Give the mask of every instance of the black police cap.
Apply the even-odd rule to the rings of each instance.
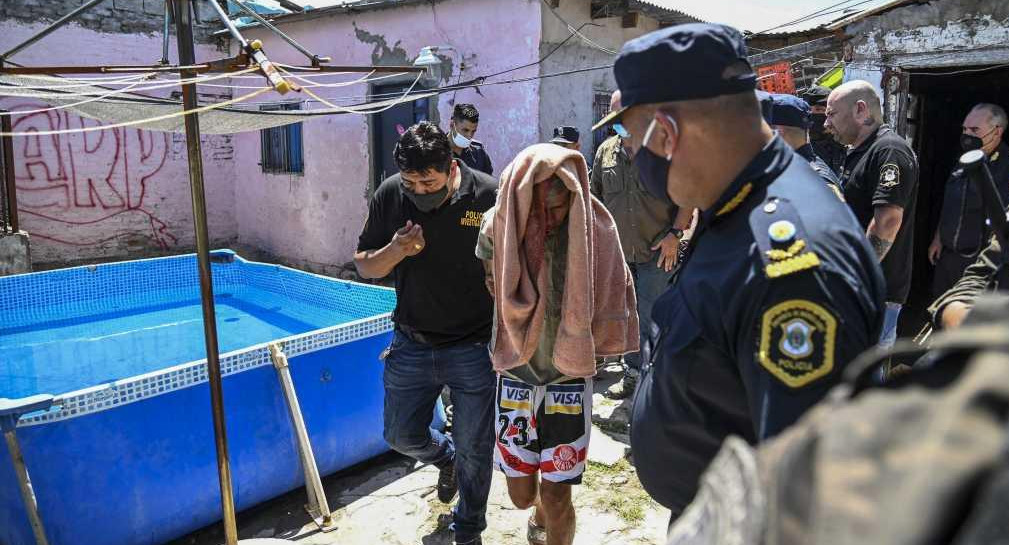
[[[744,39],[739,31],[726,25],[703,23],[692,23],[674,26],[647,34],[624,44],[614,66],[614,72],[621,94],[622,109],[613,112],[598,123],[593,130],[618,120],[625,110],[636,105],[702,99],[743,92],[755,89],[756,76],[747,59]]]
[[[549,142],[556,144],[573,144],[579,142],[580,138],[580,133],[576,127],[570,126],[561,126],[555,128],[553,131],[553,137]]]

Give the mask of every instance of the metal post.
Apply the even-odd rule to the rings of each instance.
[[[300,457],[305,475],[306,488],[309,501],[306,509],[322,532],[329,532],[337,529],[330,510],[307,429],[294,386],[287,358],[278,343],[271,343],[268,348],[283,391],[298,445]]]
[[[7,218],[12,232],[17,233],[19,228],[18,206],[15,179],[13,144],[13,137],[8,135],[0,137],[0,153],[2,153],[2,161]],[[7,111],[0,111],[0,131],[8,134],[12,132],[11,114]]]
[[[67,14],[32,36],[1,55],[0,56],[0,64],[9,57],[17,53],[27,47],[37,42],[46,36],[73,20],[79,15],[105,0],[90,0],[76,9]]]
[[[37,545],[49,545],[46,536],[39,513],[36,499],[17,438],[14,429],[3,432],[15,470],[22,497],[36,541]]]
[[[208,379],[210,388],[214,430],[225,539],[226,545],[236,545],[238,540],[232,482],[229,460],[223,401],[222,383],[218,348],[207,222],[202,155],[198,114],[187,114],[184,118],[188,154],[189,172],[201,293],[206,350]],[[186,66],[195,64],[195,52],[192,18],[190,8],[192,0],[172,0],[174,9],[179,59],[180,64]],[[182,84],[183,104],[186,111],[197,108],[196,84]],[[183,70],[180,74],[183,80],[196,76],[192,70]]]
[[[165,0],[164,7],[163,36],[163,54],[160,63],[163,65],[169,65],[170,63],[169,57],[171,10],[171,1]]]

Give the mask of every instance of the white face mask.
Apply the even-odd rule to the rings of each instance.
[[[460,148],[465,149],[471,146],[472,140],[468,139],[457,132],[453,131],[452,137],[454,144]]]

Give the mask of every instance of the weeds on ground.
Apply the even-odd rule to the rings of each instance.
[[[612,466],[608,466],[590,461],[583,477],[583,482],[588,488],[601,492],[594,500],[595,507],[614,513],[627,524],[638,524],[643,522],[649,509],[656,507],[653,501],[642,488],[633,469],[625,458]]]

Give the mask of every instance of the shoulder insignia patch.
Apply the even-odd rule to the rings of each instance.
[[[998,161],[1000,156],[1000,151],[996,151],[991,155],[990,160],[992,162],[996,162]]]
[[[827,185],[837,197],[841,202],[846,202],[842,192],[839,187],[832,183],[828,183]]]
[[[754,209],[750,216],[750,222],[755,241],[758,247],[764,268],[765,275],[769,278],[774,279],[821,266],[820,258],[811,248],[798,213],[790,201],[783,198],[772,197],[761,207]]]
[[[893,163],[886,163],[881,167],[879,175],[879,186],[884,188],[897,186],[900,182],[900,170],[899,166]]]
[[[758,360],[762,367],[787,386],[791,388],[800,388],[828,374],[833,370],[837,323],[835,316],[821,305],[810,301],[796,299],[780,303],[765,311],[762,318],[758,354]]]

